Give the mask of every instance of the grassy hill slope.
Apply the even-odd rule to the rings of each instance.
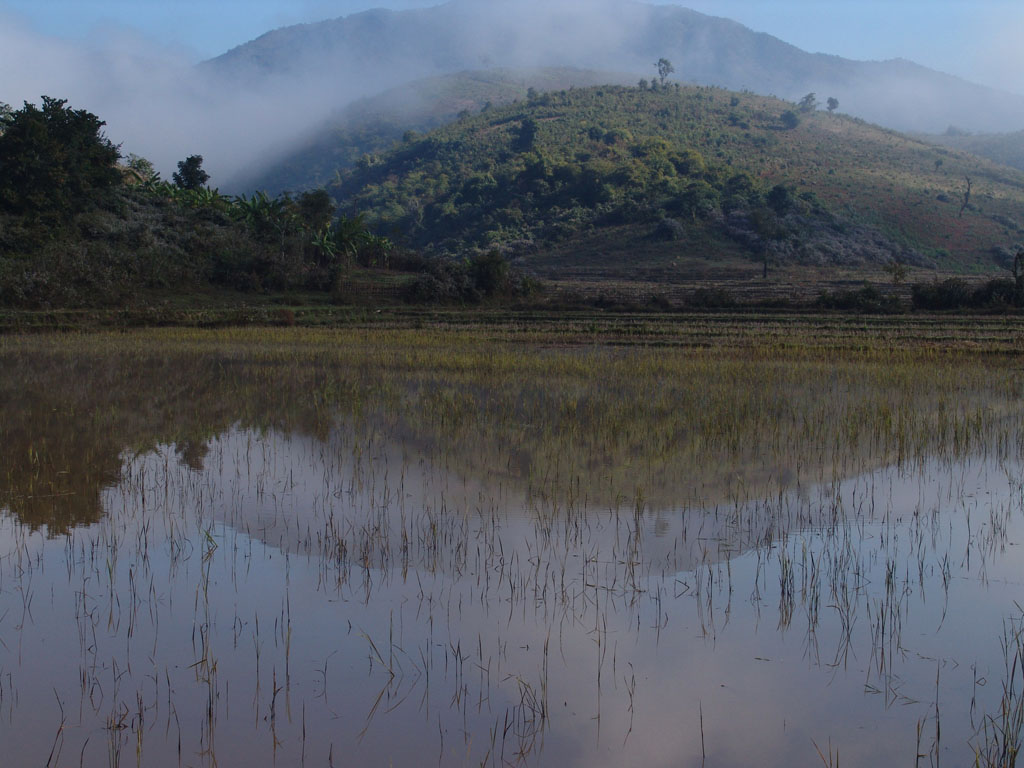
[[[619,264],[624,275],[650,265],[667,268],[681,260],[731,257],[813,265],[883,264],[892,261],[964,271],[983,271],[1003,266],[1014,245],[1024,239],[1024,174],[970,155],[935,146],[851,118],[819,111],[799,112],[793,104],[767,97],[703,87],[648,89],[604,86],[550,93],[466,117],[423,136],[410,136],[396,149],[367,157],[341,175],[330,191],[348,213],[363,212],[374,227],[425,251],[452,254],[497,248],[541,270],[601,262]],[[963,206],[968,177],[972,191]]]

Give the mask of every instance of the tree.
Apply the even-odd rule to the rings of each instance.
[[[965,186],[961,191],[962,204],[959,210],[958,218],[962,218],[964,210],[969,206],[972,189],[972,181],[969,176],[965,176]]]
[[[661,57],[656,64],[660,85],[664,86],[666,78],[675,71],[671,62],[667,58]]]
[[[336,206],[326,189],[321,188],[302,193],[295,202],[299,216],[305,228],[312,232],[319,232],[330,226],[334,215]]]
[[[826,103],[828,112],[832,115],[839,106],[839,101],[834,97],[829,97]]]
[[[780,117],[780,121],[784,128],[790,130],[794,129],[799,126],[800,120],[796,113],[791,110],[786,110]]]
[[[906,265],[894,259],[883,266],[883,270],[890,275],[893,285],[897,286],[905,280],[908,271]]]
[[[769,253],[773,243],[783,240],[788,234],[779,221],[775,211],[770,208],[765,207],[756,209],[751,213],[751,221],[755,231],[762,240],[763,248],[763,276],[766,280],[768,276]]]
[[[815,111],[817,107],[817,103],[816,94],[812,92],[804,96],[800,101],[798,105],[799,110],[804,113],[809,113]]]
[[[177,164],[178,170],[171,175],[175,185],[182,189],[197,190],[203,188],[210,177],[202,167],[203,159],[202,155],[192,155]]]
[[[13,120],[14,112],[10,105],[0,101],[0,135],[2,135],[5,129],[7,124]]]
[[[508,263],[499,251],[493,250],[484,254],[477,255],[472,258],[469,265],[469,271],[475,287],[485,295],[489,297],[501,292],[506,288],[509,278],[510,268]]]
[[[134,171],[141,181],[144,181],[158,177],[158,175],[153,164],[146,158],[133,153],[128,156],[126,165],[130,170]]]
[[[121,184],[121,175],[117,168],[120,152],[102,133],[103,121],[91,113],[66,107],[67,101],[43,96],[41,109],[27,102],[22,109],[7,113],[3,118],[4,129],[0,138],[0,209],[35,217],[64,218],[95,205],[105,192]]]
[[[528,151],[532,149],[539,129],[538,123],[532,118],[527,117],[523,120],[520,127],[517,144],[518,149],[522,151]]]
[[[767,205],[779,216],[785,216],[791,208],[793,204],[792,195],[789,188],[781,184],[773,187],[769,192],[766,198]]]

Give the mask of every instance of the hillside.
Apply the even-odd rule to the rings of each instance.
[[[305,141],[282,159],[232,180],[226,187],[233,191],[264,190],[272,194],[300,191],[326,185],[334,180],[337,171],[354,165],[363,155],[383,152],[402,139],[408,131],[425,132],[449,123],[465,112],[475,113],[488,106],[499,106],[526,98],[531,88],[541,92],[610,83],[631,84],[637,80],[633,75],[566,68],[543,68],[539,69],[470,71],[432,77],[399,86],[349,104],[309,135]]]
[[[891,262],[972,272],[1005,267],[1013,246],[1024,238],[1024,174],[966,154],[938,147],[847,117],[818,111],[800,112],[793,104],[770,98],[706,88],[602,86],[551,93],[463,118],[424,136],[410,136],[392,151],[367,157],[329,188],[347,214],[364,213],[370,226],[419,250],[456,255],[498,248],[545,276],[586,267],[617,276],[673,274],[687,260],[767,260],[770,264],[879,265]],[[972,182],[967,206],[962,206],[967,176]]]
[[[412,80],[448,73],[495,68],[569,67],[653,75],[653,62],[665,56],[675,64],[677,80],[796,99],[811,91],[839,99],[844,112],[900,130],[939,132],[952,123],[972,131],[1010,131],[1024,129],[1024,97],[996,91],[906,61],[860,62],[803,50],[727,19],[709,16],[678,6],[607,0],[583,4],[529,1],[521,3],[479,3],[472,0],[455,0],[435,7],[400,11],[372,10],[337,19],[277,29],[203,64],[206,73],[247,88],[269,84],[318,82],[327,74],[344,82],[344,88],[324,87],[320,98],[330,100],[339,91],[369,95]],[[966,51],[950,51],[950,56],[967,55]]]

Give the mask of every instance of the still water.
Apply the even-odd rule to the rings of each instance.
[[[614,378],[621,351],[587,350],[586,360],[611,365],[602,375],[553,373],[466,379],[442,364],[365,366],[367,351],[282,363],[235,349],[59,349],[8,352],[3,385],[3,471],[0,475],[0,739],[9,765],[442,765],[733,766],[971,764],[999,707],[1023,598],[1024,492],[1014,371],[973,379],[948,362],[896,384],[869,364],[821,362],[792,374],[749,360],[738,379],[718,361],[690,371],[762,393],[778,388],[775,432],[734,405],[722,444],[685,409],[665,439],[665,415],[651,397],[623,417],[617,409],[633,384]],[[883,434],[870,420],[855,435],[840,411],[883,401],[901,403],[889,420],[927,426],[928,440],[910,426]],[[983,408],[963,411],[940,400],[950,380],[961,380]],[[816,433],[796,413],[833,419]],[[516,354],[556,357],[580,352],[521,349]],[[681,404],[690,388],[670,393]]]

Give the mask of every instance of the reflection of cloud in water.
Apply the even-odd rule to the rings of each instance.
[[[544,762],[572,765],[672,765],[700,759],[702,711],[705,747],[716,765],[808,763],[815,743],[833,745],[850,764],[894,760],[915,748],[916,720],[929,718],[937,666],[943,682],[943,730],[954,752],[967,744],[972,663],[996,677],[1000,661],[997,637],[979,645],[975,626],[998,627],[1013,598],[1013,564],[999,549],[1020,534],[1018,465],[978,459],[872,471],[837,483],[714,508],[646,509],[636,518],[633,508],[579,510],[537,502],[517,487],[454,475],[391,443],[354,445],[342,429],[325,439],[233,430],[210,442],[202,471],[186,468],[167,449],[134,461],[126,474],[149,489],[149,514],[202,506],[204,525],[232,526],[215,537],[242,552],[246,587],[236,595],[266,613],[290,611],[307,670],[343,646],[355,652],[326,674],[335,713],[345,712],[362,728],[377,692],[384,692],[389,705],[376,711],[351,757],[371,761],[382,753],[413,762],[424,743],[436,743],[438,721],[448,740],[443,765],[473,750],[458,733],[465,727],[477,742],[513,711],[520,740],[507,736],[507,749],[539,736]],[[543,690],[548,717],[540,734],[521,696]],[[876,637],[888,600],[902,628],[896,641]],[[782,560],[793,563],[792,609],[783,610]],[[849,589],[851,630],[848,636],[836,602]],[[886,597],[886,572],[896,563],[895,593]],[[811,627],[810,606],[816,588],[818,622]],[[339,539],[347,542],[344,560],[335,558]],[[108,504],[122,506],[121,494],[111,492]],[[463,695],[474,702],[467,712],[457,702]],[[440,548],[427,536],[435,525]]]

